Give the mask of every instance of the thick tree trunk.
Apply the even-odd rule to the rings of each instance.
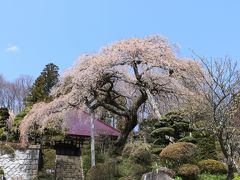
[[[91,113],[91,123],[90,121],[91,125],[91,166],[95,166],[95,115],[94,111],[90,111]]]
[[[227,180],[232,180],[234,177],[234,169],[233,164],[229,164],[231,165],[228,165],[228,169]]]
[[[234,164],[230,156],[229,155],[227,150],[225,146],[224,145],[224,141],[222,135],[223,137],[223,131],[220,131],[219,135],[218,136],[218,140],[220,144],[221,150],[227,161],[228,171],[227,176],[227,180],[232,180],[234,177]]]
[[[115,144],[114,152],[118,154],[120,154],[121,153],[126,142],[129,134],[136,126],[137,124],[137,115],[135,115],[130,119],[126,119],[127,123],[125,123],[125,126],[122,132],[121,133],[121,134]]]

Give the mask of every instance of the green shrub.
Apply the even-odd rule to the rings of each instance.
[[[0,175],[4,175],[4,171],[2,167],[0,167]]]
[[[161,159],[162,158],[164,165],[165,165],[170,168],[175,168],[180,165],[183,164],[190,163],[194,163],[195,161],[194,157],[196,153],[197,147],[197,146],[191,143],[185,142],[178,142],[169,145],[162,150],[160,154]]]
[[[56,162],[55,164],[56,156],[56,150],[54,149],[44,149],[43,152],[43,159],[44,169],[55,169],[55,168]]]
[[[90,145],[84,145],[82,148],[82,153],[83,167],[83,171],[85,175],[89,170],[91,167],[91,152]],[[96,153],[95,159],[96,163],[103,163],[105,162],[105,158],[106,158],[100,151],[98,147],[96,145],[95,149]]]
[[[16,142],[20,141],[19,140],[20,133],[19,128],[20,124],[22,120],[31,109],[31,106],[26,107],[23,111],[22,111],[17,114],[14,119],[12,128],[11,128],[9,137],[9,141]]]
[[[201,173],[219,174],[226,174],[227,172],[227,166],[222,163],[222,162],[216,160],[210,159],[206,159],[208,160],[203,160],[198,163],[199,168],[200,166]]]
[[[195,132],[194,131],[193,136],[196,140],[197,141],[196,144],[198,148],[197,156],[196,158],[198,161],[208,159],[213,159],[217,160],[217,152],[215,144],[215,140],[212,136],[205,132],[199,133],[200,132]]]
[[[225,175],[216,175],[206,174],[202,174],[199,176],[199,180],[226,180],[227,176]]]
[[[151,132],[151,135],[155,137],[158,136],[170,135],[174,135],[175,130],[173,128],[169,127],[162,127],[157,129],[156,129]]]
[[[15,150],[10,146],[6,144],[0,144],[0,154],[3,154],[1,155],[6,154],[10,156],[10,157],[14,157],[15,155]]]
[[[178,140],[178,142],[189,142],[194,144],[198,142],[197,141],[196,138],[188,136],[184,137]]]
[[[159,146],[155,147],[152,147],[151,149],[151,153],[154,154],[159,155],[164,148],[163,146]]]
[[[137,164],[132,161],[133,160],[128,159],[124,159],[118,166],[119,173],[120,177],[121,177],[125,180],[126,179],[132,180],[137,179],[135,180],[141,179],[141,176],[145,173],[151,170],[143,165]]]
[[[200,170],[198,166],[196,165],[188,164],[185,164],[181,165],[178,169],[178,176],[182,177],[183,180],[193,180],[198,179],[198,175],[200,174]]]
[[[150,151],[150,145],[142,142],[140,141],[136,141],[138,142],[130,143],[126,144],[123,150],[122,156],[125,158],[129,158],[135,162],[136,163],[147,165],[150,165],[152,159]]]
[[[115,162],[109,162],[105,163],[101,163],[96,165],[97,166],[91,167],[86,176],[86,179],[89,180],[113,180],[120,176],[119,175],[118,168]]]

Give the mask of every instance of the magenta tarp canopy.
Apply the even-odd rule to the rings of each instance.
[[[66,124],[67,129],[66,133],[67,135],[84,136],[91,136],[90,127],[90,120],[91,116],[87,113],[82,111],[83,112],[71,112],[67,117]],[[95,136],[102,135],[118,136],[120,135],[120,131],[119,130],[114,128],[102,121],[98,119],[95,119]]]

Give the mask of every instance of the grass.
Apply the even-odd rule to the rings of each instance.
[[[199,180],[225,180],[226,179],[226,175],[216,175],[206,174],[202,174],[199,176]],[[240,175],[239,177],[236,173],[235,176],[236,177],[232,180],[240,180]],[[182,178],[178,177],[176,177],[175,180],[182,180]]]

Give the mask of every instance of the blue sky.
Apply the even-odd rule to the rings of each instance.
[[[0,2],[0,74],[4,75],[6,79],[13,80],[21,74],[27,74],[36,78],[40,73],[46,64],[52,62],[59,66],[61,71],[73,65],[78,56],[84,53],[96,52],[99,48],[116,40],[134,37],[143,37],[154,34],[159,34],[167,37],[170,42],[180,45],[179,56],[184,56],[191,57],[192,55],[188,48],[194,49],[199,55],[209,57],[222,57],[227,55],[236,60],[240,60],[240,1],[234,0],[200,0],[196,1],[190,0],[99,0],[73,0],[69,1],[65,0],[8,0]]]

